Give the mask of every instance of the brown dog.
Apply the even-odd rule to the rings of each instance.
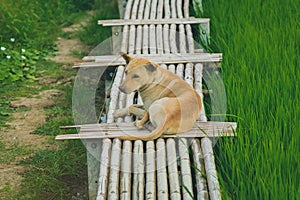
[[[114,114],[115,118],[133,114],[141,120],[136,120],[135,124],[138,128],[142,128],[145,123],[150,119],[150,121],[155,128],[152,132],[147,135],[138,137],[129,135],[121,136],[120,139],[129,140],[134,140],[138,139],[145,140],[152,140],[157,138],[163,134],[174,134],[187,131],[192,128],[197,118],[199,118],[201,106],[201,100],[198,94],[189,84],[173,73],[160,67],[156,64],[144,58],[134,58],[124,53],[120,53],[125,60],[127,64],[125,71],[126,77],[124,81],[119,88],[123,92],[127,94],[136,91],[140,92],[144,105],[140,105],[134,104],[127,108],[116,110]]]

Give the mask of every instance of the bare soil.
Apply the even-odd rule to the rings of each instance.
[[[55,99],[64,97],[64,93],[59,90],[45,90],[31,97],[21,97],[16,100],[11,102],[11,107],[16,108],[25,108],[23,109],[18,109],[23,111],[13,113],[13,120],[7,122],[5,128],[0,128],[1,135],[1,139],[5,145],[6,148],[13,147],[13,145],[17,143],[20,147],[30,147],[33,151],[33,152],[39,149],[50,148],[56,148],[46,143],[48,136],[40,136],[32,133],[39,125],[45,123],[46,115],[44,108],[50,107],[55,105]],[[0,191],[7,187],[8,187],[13,191],[18,191],[21,185],[22,179],[22,175],[25,170],[26,169],[22,166],[16,164],[21,160],[26,159],[31,156],[30,154],[25,156],[16,158],[15,161],[8,164],[0,164]],[[81,60],[73,56],[73,51],[77,51],[86,48],[77,38],[73,39],[58,38],[57,43],[58,50],[57,54],[58,55],[51,59],[56,62],[65,63],[65,67],[73,63],[78,62]],[[63,80],[57,80],[57,79],[45,76],[40,78],[39,84],[54,86],[71,83],[71,78],[67,78]],[[82,22],[63,29],[66,32],[72,32],[76,31],[88,21],[85,18]],[[9,197],[4,193],[0,194],[0,199],[9,199]]]

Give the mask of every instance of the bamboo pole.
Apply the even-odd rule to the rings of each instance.
[[[165,141],[162,139],[158,139],[156,143],[156,153],[157,163],[156,161],[157,169],[157,194],[158,200],[163,200],[168,199],[168,186],[167,171],[166,150]]]
[[[146,199],[156,199],[156,169],[155,150],[155,146],[153,141],[148,141],[146,144],[146,194]],[[160,184],[159,181],[158,183]]]
[[[132,142],[130,141],[124,141],[123,143],[122,154],[121,167],[120,186],[120,199],[123,200],[127,200],[131,198],[131,185],[132,159]]]
[[[109,170],[110,161],[111,147],[111,140],[109,139],[104,139],[103,142],[102,146],[102,150],[100,164],[100,170],[99,174],[98,185],[97,200],[105,200],[107,196],[107,189]]]
[[[220,188],[219,184],[216,170],[215,166],[214,155],[212,147],[212,143],[210,139],[206,137],[201,139],[201,144],[204,160],[205,166],[205,170],[207,178],[208,186],[210,197],[211,200],[220,200],[221,198]]]
[[[191,142],[191,147],[193,158],[193,166],[195,174],[196,183],[197,197],[199,199],[209,199],[207,187],[207,182],[206,178],[205,171],[203,156],[199,139],[193,139]]]
[[[168,139],[167,142],[167,148],[166,146],[167,152],[168,170],[169,177],[170,195],[170,199],[175,200],[181,199],[181,194],[180,190],[178,173],[177,164],[176,152],[175,143],[174,139]]]
[[[191,166],[189,156],[189,146],[186,138],[180,138],[178,142],[179,153],[180,159],[181,170],[182,188],[182,195],[184,200],[192,200],[194,196],[190,196],[190,194],[194,195],[193,188],[192,179]]]
[[[143,146],[143,142],[139,140],[136,140],[134,143],[133,156],[133,178],[132,197],[133,200],[137,200],[144,199],[144,163]]]
[[[108,190],[108,199],[111,200],[109,199],[113,200],[119,198],[119,181],[120,163],[121,145],[121,141],[118,139],[114,139],[113,141],[111,155],[110,172]]]

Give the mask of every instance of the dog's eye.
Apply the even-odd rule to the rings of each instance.
[[[131,77],[134,78],[139,78],[139,75],[135,74]]]

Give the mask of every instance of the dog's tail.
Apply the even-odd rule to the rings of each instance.
[[[147,135],[139,136],[130,135],[126,135],[118,137],[119,139],[124,140],[141,140],[148,141],[156,139],[162,135],[166,130],[167,132],[168,127],[166,123],[163,123],[163,124],[155,128],[152,132]]]

